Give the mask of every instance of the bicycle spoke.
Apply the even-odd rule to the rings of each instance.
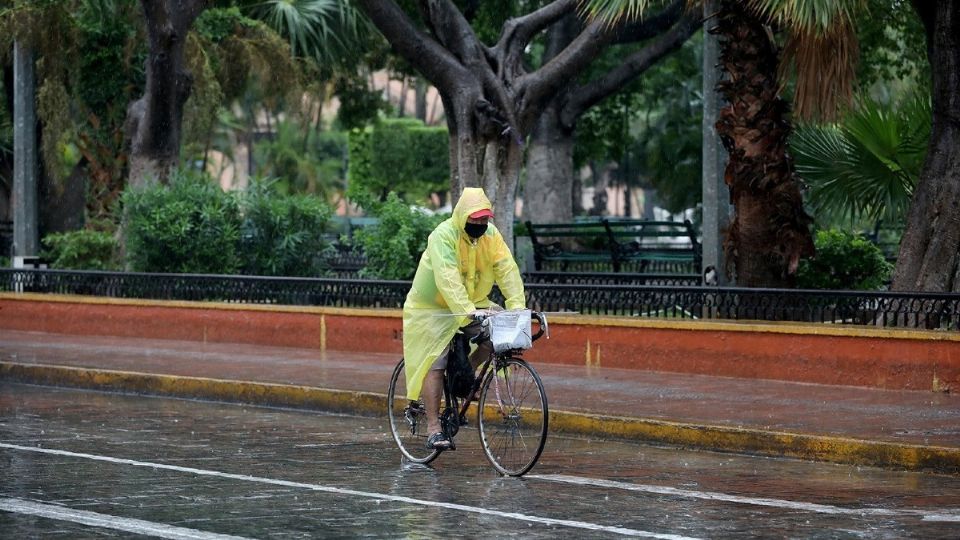
[[[487,380],[481,399],[484,410],[480,421],[481,438],[487,458],[501,473],[520,476],[533,466],[541,453],[546,436],[546,403],[541,384],[532,369],[522,360],[508,359],[498,373]]]
[[[427,433],[425,411],[423,405],[418,401],[412,402],[407,398],[406,391],[405,378],[402,359],[394,371],[388,391],[388,414],[391,431],[394,439],[405,458],[415,463],[430,463],[440,452],[426,448]]]

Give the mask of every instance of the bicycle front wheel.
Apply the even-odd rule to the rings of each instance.
[[[520,476],[526,473],[535,465],[541,454],[546,441],[548,425],[548,403],[541,380],[533,368],[519,358],[509,358],[502,361],[500,370],[491,370],[484,381],[478,405],[479,431],[482,447],[488,459],[496,470],[505,475]]]
[[[428,437],[426,415],[422,401],[418,400],[412,401],[407,398],[405,370],[402,358],[394,370],[388,390],[388,415],[390,427],[393,437],[404,457],[414,463],[426,464],[434,460],[440,454],[438,450],[426,448],[426,442]]]

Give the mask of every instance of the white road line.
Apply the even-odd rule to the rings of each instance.
[[[679,535],[657,533],[620,527],[601,525],[583,521],[556,519],[511,512],[506,512],[471,506],[427,500],[313,484],[229,473],[171,465],[60,450],[24,446],[4,443],[0,443],[0,448],[93,460],[118,464],[189,473],[198,475],[261,483],[345,495],[434,507],[519,520],[529,522],[595,531],[609,532],[622,535],[670,540],[693,540],[692,538]]]
[[[828,514],[863,516],[916,516],[928,521],[960,522],[960,513],[955,509],[935,509],[925,510],[874,508],[849,508],[820,504],[777,499],[750,497],[714,492],[697,491],[663,486],[648,485],[565,475],[528,475],[524,478],[581,485],[682,497],[781,508]]]
[[[219,534],[136,519],[119,517],[87,511],[79,510],[53,505],[43,504],[16,498],[0,498],[0,511],[37,516],[52,519],[77,523],[85,525],[175,540],[249,540],[243,537]]]

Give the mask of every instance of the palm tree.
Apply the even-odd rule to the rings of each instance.
[[[925,94],[905,102],[895,109],[865,98],[838,123],[822,125],[800,124],[791,139],[790,148],[796,159],[797,171],[809,187],[809,202],[816,214],[835,220],[860,219],[891,224],[903,222],[927,152],[926,143],[930,136],[931,110],[929,95]]]
[[[723,77],[717,88],[725,100],[716,128],[729,157],[725,178],[735,210],[725,241],[728,265],[732,266],[740,285],[758,287],[791,286],[801,257],[813,254],[813,242],[809,227],[813,220],[804,210],[799,184],[787,146],[791,129],[788,104],[780,97],[781,79],[794,65],[797,75],[793,113],[801,117],[834,117],[840,104],[850,96],[857,50],[852,22],[854,14],[863,6],[863,0],[721,0],[713,32],[720,40],[720,67]],[[612,20],[641,14],[651,2],[647,0],[590,0],[584,8],[594,16]],[[787,41],[783,51],[784,61],[769,28],[786,29]]]
[[[340,66],[352,63],[362,49],[357,45],[370,35],[370,25],[348,0],[250,0],[241,2],[242,8],[250,13],[251,17],[264,22],[288,40],[292,53],[296,56],[313,59],[321,66]]]

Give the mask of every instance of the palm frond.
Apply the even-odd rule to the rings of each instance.
[[[337,63],[343,56],[347,56],[365,27],[358,11],[347,0],[268,0],[253,7],[252,14],[267,24],[289,40],[293,55],[313,58],[324,64],[329,63]]]
[[[748,7],[762,17],[782,27],[791,32],[798,31],[826,31],[837,23],[853,23],[858,16],[866,10],[867,4],[866,0],[747,0]]]
[[[607,26],[613,26],[621,22],[641,19],[651,5],[664,3],[659,0],[581,0],[579,8],[581,16],[588,20],[599,20]]]
[[[839,111],[850,106],[852,99],[852,89],[856,80],[856,69],[859,59],[859,50],[856,31],[851,21],[845,18],[839,17],[826,27],[806,27],[794,28],[788,35],[780,67],[782,81],[792,68],[796,75],[796,84],[794,98],[794,112],[797,117],[804,120],[818,119],[831,121],[836,119]]]
[[[791,150],[794,155],[797,171],[810,187],[809,200],[815,212],[853,218],[864,217],[896,221],[905,214],[926,153],[925,141],[929,137],[930,119],[922,113],[929,99],[906,103],[900,111],[894,112],[870,100],[861,101],[856,110],[849,112],[840,125],[815,126],[800,125],[791,140]]]

